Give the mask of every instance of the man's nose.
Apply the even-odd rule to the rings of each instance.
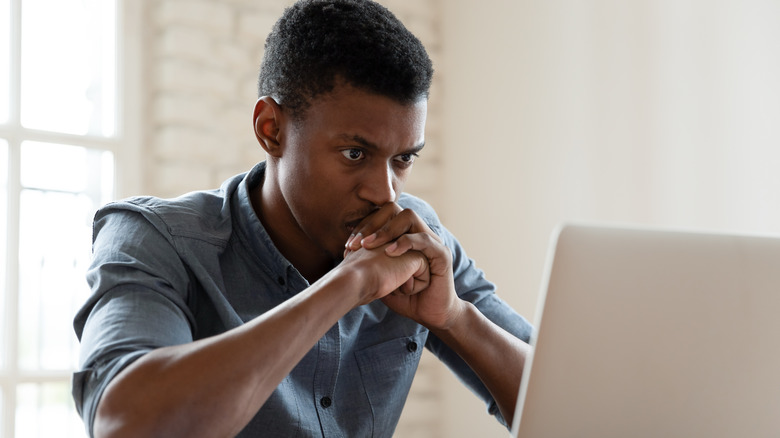
[[[396,200],[396,188],[395,173],[390,164],[368,170],[363,182],[360,187],[359,196],[363,199],[370,202],[375,205],[380,206]]]

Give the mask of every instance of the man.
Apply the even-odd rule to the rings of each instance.
[[[499,420],[510,425],[531,327],[496,296],[494,290],[426,203],[401,191],[422,146],[432,65],[421,43],[385,8],[368,0],[304,0],[287,9],[269,36],[259,78],[259,97],[253,113],[255,133],[268,158],[249,172],[226,181],[219,190],[193,193],[173,200],[138,198],[105,206],[95,217],[94,260],[87,276],[94,294],[75,318],[75,327],[82,343],[82,370],[74,375],[73,396],[92,436],[392,436],[425,344],[483,399]]]

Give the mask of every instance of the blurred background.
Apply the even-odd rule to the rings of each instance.
[[[429,105],[426,146],[406,190],[427,199],[512,306],[534,321],[549,239],[559,223],[574,220],[776,235],[780,230],[780,21],[780,2],[773,0],[638,0],[634,1],[494,0],[383,0],[427,46],[437,70]],[[110,200],[138,194],[173,196],[192,190],[212,188],[264,158],[250,128],[257,70],[268,31],[289,0],[0,0],[0,245],[0,326],[0,437],[83,437],[83,428],[70,401],[70,374],[77,363],[78,345],[71,327],[71,318],[89,292],[82,277],[90,256],[91,216],[97,207]],[[396,437],[504,437],[508,432],[486,414],[485,407],[430,355],[425,354]]]

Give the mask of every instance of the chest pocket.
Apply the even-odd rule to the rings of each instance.
[[[397,423],[409,391],[423,351],[428,332],[424,331],[413,335],[395,339],[357,351],[355,354],[364,389],[370,406],[373,419],[374,430],[371,436],[376,437],[391,437]]]

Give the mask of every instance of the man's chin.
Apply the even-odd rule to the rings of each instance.
[[[337,248],[337,250],[334,246],[334,249],[328,251],[328,256],[332,259],[334,267],[342,262],[346,255],[344,243]],[[346,238],[345,241],[346,243]]]
[[[333,234],[337,237],[325,248],[323,248],[328,255],[333,261],[335,266],[343,260],[345,256],[345,246],[351,234],[351,230],[347,227],[345,227],[340,229],[338,233]]]

